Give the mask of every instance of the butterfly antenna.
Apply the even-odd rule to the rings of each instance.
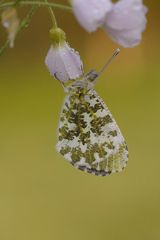
[[[108,67],[112,62],[116,56],[120,53],[120,49],[119,48],[115,50],[113,54],[106,63],[103,67],[98,73],[98,77],[103,74],[103,73]]]

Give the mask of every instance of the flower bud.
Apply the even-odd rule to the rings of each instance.
[[[50,74],[63,83],[68,81],[69,80],[73,80],[82,76],[83,72],[83,64],[81,60],[78,52],[71,48],[65,40],[66,39],[64,31],[59,28],[55,28],[57,29],[51,29],[50,31],[50,35],[52,43],[45,60],[45,63],[50,72]]]

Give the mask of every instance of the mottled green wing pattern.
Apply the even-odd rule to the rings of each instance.
[[[64,157],[68,161],[75,167],[86,172],[101,176],[105,176],[115,172],[119,172],[123,170],[126,166],[128,159],[128,153],[127,146],[123,137],[116,123],[107,107],[102,100],[92,88],[85,95],[82,91],[76,94],[70,94],[66,96],[65,100],[60,117],[59,130],[57,149]]]

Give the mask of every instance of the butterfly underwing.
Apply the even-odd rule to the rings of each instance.
[[[66,88],[67,92],[61,112],[58,133],[58,142],[56,147],[59,153],[63,155],[65,159],[69,162],[76,168],[98,176],[105,176],[115,172],[120,172],[126,167],[128,159],[128,151],[126,143],[118,126],[108,108],[104,102],[93,88],[97,77],[96,71],[92,71],[81,79],[74,82]]]

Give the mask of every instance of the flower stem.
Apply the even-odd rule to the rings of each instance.
[[[49,6],[48,5],[48,10],[51,17],[52,22],[53,26],[53,28],[57,28],[57,23],[55,15],[51,7]],[[48,3],[48,0],[45,0],[46,3]]]
[[[14,6],[18,5],[21,0],[16,0],[14,4]]]
[[[41,7],[41,6],[45,6],[53,8],[55,8],[68,11],[72,11],[72,8],[69,6],[61,4],[47,2],[37,1],[22,1],[20,0],[18,3],[19,6],[24,6],[29,5]],[[14,6],[15,2],[6,2],[8,3],[4,3],[0,4],[0,8],[4,8]]]

